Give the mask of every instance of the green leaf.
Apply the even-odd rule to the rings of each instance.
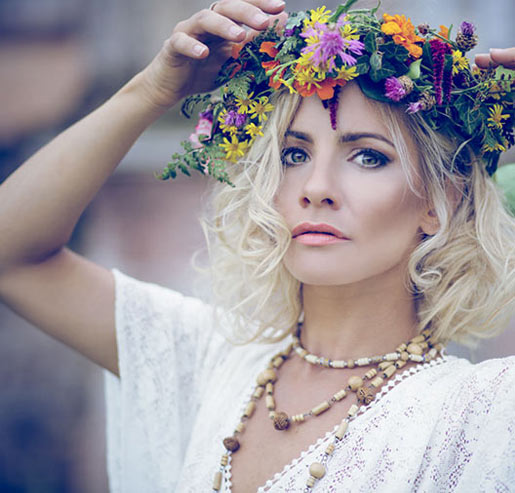
[[[378,71],[371,65],[370,73],[369,74],[372,81],[377,82],[387,78],[396,74],[396,71],[394,67],[389,61],[383,60],[382,62],[382,66]]]
[[[377,49],[376,37],[374,32],[370,31],[365,37],[364,41],[365,47],[366,50],[371,53],[375,52]]]
[[[301,26],[304,20],[304,19],[308,17],[308,13],[302,11],[300,12],[296,12],[289,14],[289,16],[287,22],[285,26],[285,29],[293,29]]]
[[[412,80],[416,80],[420,78],[421,69],[420,68],[422,60],[418,59],[410,64],[409,69],[407,76],[411,78]]]
[[[369,57],[366,55],[364,55],[357,58],[356,68],[357,72],[361,75],[368,73],[370,69]]]
[[[384,88],[382,84],[379,85],[374,83],[368,76],[364,76],[356,79],[363,93],[368,97],[375,100],[385,102],[391,103],[392,101],[384,95]]]
[[[404,47],[395,43],[395,42],[391,41],[382,45],[380,48],[383,53],[384,53],[384,57],[388,59],[392,59],[396,60],[400,62],[405,62],[409,55],[408,50]]]
[[[372,71],[376,72],[382,69],[382,60],[383,56],[381,52],[376,51],[371,55],[370,60],[370,66]]]

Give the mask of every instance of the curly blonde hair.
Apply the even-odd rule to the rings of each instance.
[[[406,277],[407,288],[412,293],[418,317],[418,329],[430,328],[441,342],[455,341],[470,345],[479,339],[493,336],[505,327],[515,306],[515,220],[504,206],[502,193],[487,174],[480,161],[465,144],[435,131],[428,126],[420,114],[408,115],[397,106],[368,100],[378,108],[398,152],[411,189],[418,194],[415,182],[422,183],[426,201],[433,207],[440,226],[437,234],[424,237],[410,255]],[[280,152],[283,138],[299,107],[301,100],[299,96],[279,92],[274,95],[275,108],[265,128],[264,136],[257,140],[246,158],[231,168],[233,187],[217,184],[213,188],[212,207],[202,220],[210,258],[210,268],[215,302],[234,317],[234,325],[223,334],[236,345],[254,341],[273,342],[281,340],[294,330],[302,310],[301,284],[286,270],[282,260],[291,240],[291,234],[281,215],[274,208],[274,199],[283,175]],[[405,136],[408,132],[417,149],[420,167],[411,166]]]

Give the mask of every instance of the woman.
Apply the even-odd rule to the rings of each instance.
[[[365,97],[358,80],[331,86],[333,93],[301,98],[284,89],[251,107],[257,122],[267,121],[260,138],[251,138],[241,168],[227,166],[226,175],[216,173],[214,153],[202,165],[235,186],[221,185],[215,194],[214,217],[205,225],[217,239],[212,245],[215,288],[227,301],[223,309],[213,310],[199,301],[113,273],[74,254],[64,247],[80,214],[141,132],[185,95],[213,89],[215,74],[237,44],[249,39],[239,24],[261,31],[284,10],[283,2],[224,0],[179,24],[154,61],[100,108],[65,132],[37,153],[1,186],[2,233],[0,291],[3,300],[34,324],[107,369],[109,468],[112,491],[199,491],[212,490],[254,491],[261,486],[274,491],[406,490],[431,491],[477,489],[484,491],[508,489],[514,480],[513,357],[472,366],[464,360],[442,356],[442,341],[481,335],[498,327],[513,302],[514,222],[503,209],[498,193],[474,160],[458,156],[456,173],[448,166],[458,144],[424,127],[421,119],[411,126],[403,111]],[[239,144],[223,140],[224,130],[237,134],[225,113],[218,134],[228,161],[239,157]],[[236,338],[266,340],[267,344],[232,345],[220,333]],[[268,84],[288,85],[274,59],[267,67],[281,75]],[[198,152],[215,152],[205,138],[197,139]],[[492,60],[503,63],[513,52],[491,53]],[[299,338],[290,339],[302,311]],[[274,46],[260,45],[271,59]],[[423,42],[412,39],[411,50]],[[354,43],[355,54],[365,48]]]

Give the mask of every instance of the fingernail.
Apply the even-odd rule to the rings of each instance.
[[[230,34],[232,37],[236,37],[240,36],[243,32],[243,31],[240,27],[236,26],[232,26],[229,30]]]
[[[205,47],[201,45],[195,45],[193,50],[196,56],[201,56],[205,50]]]
[[[281,7],[285,5],[285,2],[282,0],[270,0],[270,2],[271,6],[276,7]]]
[[[254,19],[256,23],[261,24],[268,20],[268,17],[265,15],[261,13],[255,15]]]
[[[490,53],[495,52],[499,52],[504,50],[500,48],[499,48],[490,48]]]

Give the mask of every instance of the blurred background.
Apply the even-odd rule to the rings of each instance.
[[[178,21],[209,5],[207,1],[119,0],[0,0],[0,183],[37,149],[104,101],[151,60]],[[102,371],[79,355],[41,333],[0,305],[0,491],[5,493],[32,492],[107,492]],[[195,125],[179,119],[178,110],[172,110],[145,132],[84,214],[72,239],[72,248],[109,268],[115,267],[134,277],[163,284],[189,294],[194,293],[194,272],[190,263],[191,253],[202,246],[202,237],[197,218],[205,183],[203,176],[163,183],[154,178]],[[383,0],[382,11],[408,14],[415,25],[426,22],[435,27],[442,23],[458,27],[462,20],[472,21],[478,28],[481,43],[472,53],[485,52],[491,47],[514,46],[513,22],[515,10],[514,0],[427,0],[422,2]],[[449,351],[476,361],[515,354],[515,319],[509,329],[497,338],[486,342],[475,352],[453,345]],[[306,1],[289,1],[288,10],[306,9],[320,4]],[[515,162],[514,149],[501,163]],[[357,6],[372,7],[376,2],[363,1]],[[329,1],[324,4],[331,9],[340,2]]]

